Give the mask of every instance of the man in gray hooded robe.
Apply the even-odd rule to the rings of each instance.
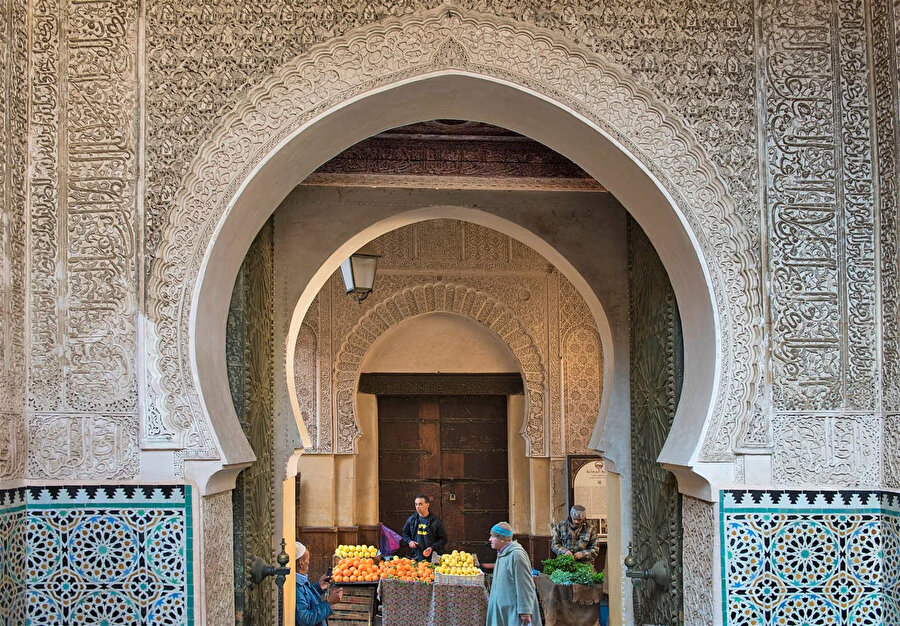
[[[489,540],[491,547],[499,552],[494,569],[487,611],[486,626],[518,626],[524,624],[542,625],[537,594],[532,574],[531,562],[525,550],[518,542],[513,540],[513,530],[507,522],[500,522],[492,527]]]

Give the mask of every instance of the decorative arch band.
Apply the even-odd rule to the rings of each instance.
[[[533,456],[546,456],[545,419],[545,368],[540,351],[513,310],[490,294],[465,285],[436,282],[403,289],[375,306],[364,315],[347,335],[341,345],[335,360],[334,372],[336,389],[337,435],[334,451],[339,454],[354,453],[359,430],[354,401],[362,363],[372,344],[386,331],[402,321],[426,314],[440,312],[457,314],[477,322],[497,334],[513,353],[520,364],[526,391],[526,418],[523,431],[526,442],[526,454]]]

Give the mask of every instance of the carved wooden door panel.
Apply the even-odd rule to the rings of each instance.
[[[486,539],[491,525],[508,517],[508,469],[506,396],[379,396],[379,501],[381,521],[399,533],[405,520],[413,511],[413,500],[418,493],[425,493],[432,501],[431,512],[441,518],[446,526],[452,547],[474,552],[482,559],[492,556]]]
[[[412,396],[378,396],[379,482],[379,505],[380,521],[400,534],[406,518],[414,512],[414,498],[420,493],[428,496],[432,502],[431,513],[443,518],[441,506],[440,463],[440,437],[439,406],[434,398]],[[408,554],[404,548],[399,554]]]
[[[635,623],[678,625],[682,619],[682,544],[681,499],[674,476],[659,465],[657,459],[670,430],[681,389],[682,363],[682,348],[679,317],[673,291],[667,275],[651,244],[639,227],[629,219],[629,277],[631,297],[630,308],[632,324],[631,349],[631,404],[633,535],[634,554],[639,568],[647,570],[660,560],[669,570],[669,586],[664,589],[649,580],[634,590]]]

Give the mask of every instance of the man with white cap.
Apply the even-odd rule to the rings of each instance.
[[[332,606],[342,600],[343,590],[339,588],[334,588],[326,594],[330,577],[327,573],[322,576],[317,583],[309,582],[308,575],[310,560],[310,555],[307,549],[301,542],[296,541],[296,603],[295,626],[326,626],[326,620],[333,612]]]
[[[492,548],[498,552],[493,574],[490,594],[487,611],[486,626],[519,626],[526,624],[541,626],[541,619],[536,588],[533,580],[531,562],[525,550],[513,537],[512,527],[506,522],[500,522],[491,527],[489,542]]]

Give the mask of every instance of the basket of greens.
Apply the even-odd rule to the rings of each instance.
[[[561,555],[555,558],[543,560],[543,570],[555,584],[564,585],[600,585],[604,579],[604,573],[596,571],[591,563],[578,563],[571,555]]]

